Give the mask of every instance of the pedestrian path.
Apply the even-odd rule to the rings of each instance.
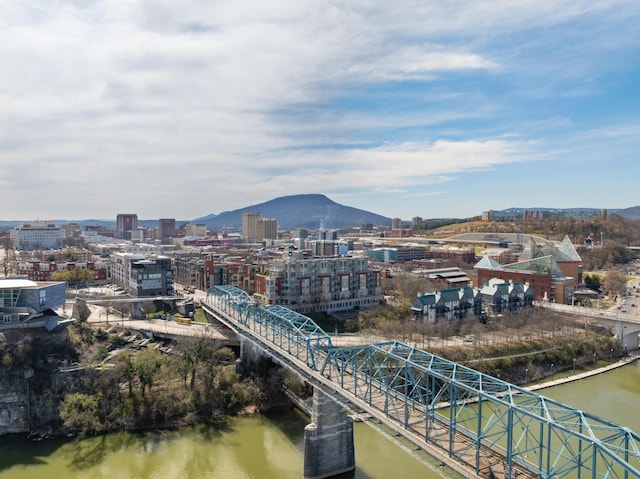
[[[593,370],[584,371],[574,375],[564,377],[525,387],[524,389],[531,391],[534,391],[563,384],[575,381],[599,374],[627,365],[638,359],[638,355],[634,354],[635,355],[630,355],[626,358],[599,368],[591,369]]]

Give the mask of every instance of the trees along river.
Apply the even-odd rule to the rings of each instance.
[[[85,479],[113,478],[122,479],[194,479],[209,478],[232,479],[301,479],[303,467],[303,430],[309,419],[299,411],[290,410],[274,415],[231,418],[226,426],[190,428],[174,431],[139,434],[117,433],[76,441],[57,440],[32,442],[21,436],[6,436],[0,439],[0,479],[70,478]],[[590,412],[640,432],[640,418],[633,413],[640,397],[640,365],[636,363],[582,380],[539,391],[544,395],[576,408]],[[347,479],[380,479],[392,477],[416,477],[435,479],[448,475],[447,468],[439,468],[432,459],[423,464],[418,459],[426,460],[425,452],[399,446],[364,423],[357,423],[355,430],[357,471],[340,477]]]

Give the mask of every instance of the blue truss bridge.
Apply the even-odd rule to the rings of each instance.
[[[392,342],[344,347],[333,346],[331,337],[309,318],[280,306],[259,306],[242,290],[228,286],[217,286],[209,290],[202,304],[205,311],[236,331],[242,340],[291,370],[320,390],[343,408],[366,413],[408,439],[418,448],[426,450],[469,477],[512,478],[640,479],[640,437],[633,431],[509,383],[402,343]],[[305,464],[305,477],[331,477],[331,472],[307,473]]]

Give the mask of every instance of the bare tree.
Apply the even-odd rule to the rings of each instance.
[[[626,276],[616,269],[612,269],[608,271],[603,284],[604,289],[609,291],[616,295],[622,293],[626,288],[627,279]]]
[[[2,263],[3,271],[5,277],[9,276],[13,271],[13,264],[15,257],[14,251],[13,244],[10,237],[6,236],[0,240],[0,244],[3,250]]]

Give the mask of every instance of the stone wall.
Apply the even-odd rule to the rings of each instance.
[[[29,431],[28,414],[29,416],[27,392],[27,378],[4,375],[0,375],[0,435],[12,433],[21,433]]]

